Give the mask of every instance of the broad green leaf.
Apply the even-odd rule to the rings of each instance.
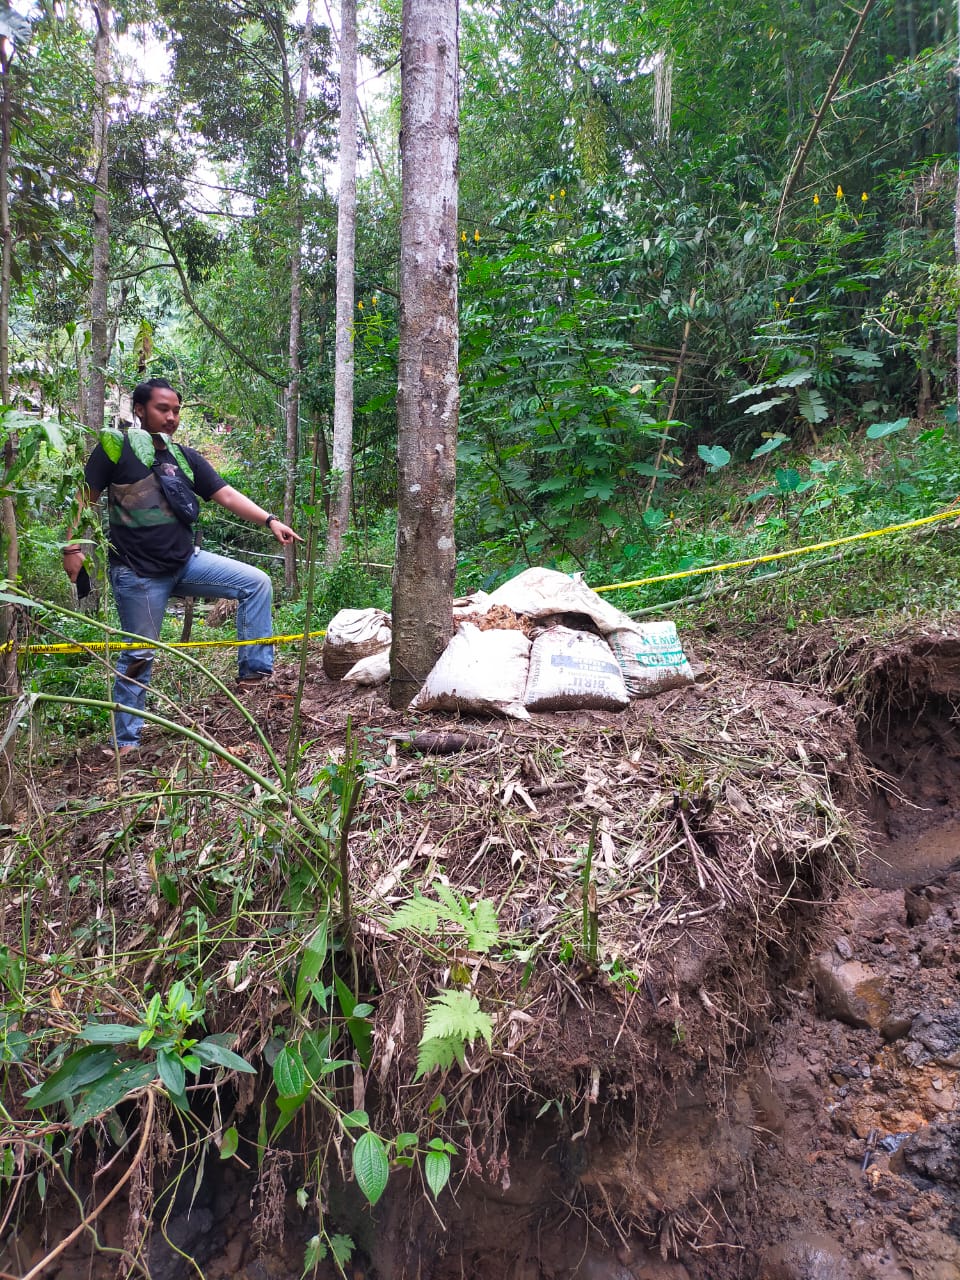
[[[306,1086],[306,1072],[298,1046],[287,1043],[274,1060],[273,1075],[275,1086],[280,1097],[292,1098],[301,1094]]]
[[[791,493],[796,491],[800,488],[801,482],[801,477],[798,471],[793,468],[777,469],[774,475],[781,493]]]
[[[781,447],[788,439],[786,435],[781,433],[777,433],[768,439],[760,446],[751,453],[751,460],[753,460],[770,453]]]
[[[440,1193],[446,1185],[450,1177],[451,1163],[449,1155],[435,1151],[430,1151],[424,1159],[424,1174],[428,1185],[435,1199],[439,1198]]]
[[[348,1032],[364,1068],[368,1067],[371,1059],[373,1030],[371,1024],[363,1018],[352,1016],[358,1003],[350,989],[339,977],[335,975],[334,982],[341,1010],[345,1017]]]
[[[294,1005],[298,1013],[303,1010],[311,985],[322,972],[326,959],[328,947],[328,931],[327,922],[324,918],[317,926],[304,943],[303,954],[296,979]]]
[[[256,1068],[240,1056],[228,1049],[214,1037],[207,1037],[193,1047],[193,1053],[206,1065],[222,1066],[226,1068],[251,1074],[256,1074]]]
[[[122,453],[124,437],[122,432],[113,428],[104,428],[99,434],[99,442],[110,461],[116,463],[119,459]]]
[[[758,415],[765,412],[774,407],[787,401],[789,397],[783,395],[776,396],[748,407],[744,410],[744,414],[754,415]]]
[[[79,1091],[105,1075],[118,1064],[116,1055],[111,1049],[98,1048],[91,1045],[71,1054],[57,1070],[43,1082],[25,1091],[24,1096],[32,1107],[43,1107],[51,1105]]]
[[[55,452],[62,453],[65,446],[65,442],[62,425],[50,419],[41,419],[38,425],[49,447]]]
[[[697,451],[699,457],[714,469],[719,469],[727,465],[731,460],[731,454],[722,446],[714,446],[698,445]]]
[[[769,383],[769,387],[794,387],[803,385],[810,381],[815,371],[809,367],[790,370],[780,375]]]
[[[171,1097],[178,1098],[183,1096],[186,1082],[186,1073],[183,1063],[177,1054],[169,1050],[161,1049],[157,1055],[157,1066],[161,1081]]]
[[[417,1134],[412,1132],[403,1132],[396,1135],[394,1142],[396,1153],[400,1154],[411,1146],[416,1147],[419,1140]]]
[[[732,404],[742,399],[752,396],[764,393],[769,389],[769,384],[765,382],[743,390],[730,397],[727,403]]]
[[[314,1029],[304,1033],[300,1041],[301,1058],[308,1076],[314,1082],[318,1081],[324,1073],[324,1069],[329,1060],[331,1037],[331,1032]]]
[[[156,460],[156,453],[152,435],[141,428],[131,427],[128,432],[127,437],[133,451],[138,460],[146,467],[151,468]]]
[[[880,423],[873,423],[867,428],[866,437],[872,440],[882,439],[904,430],[909,424],[909,418],[905,417],[892,422]]]
[[[157,1077],[157,1065],[155,1061],[147,1063],[139,1061],[121,1064],[83,1095],[70,1120],[72,1126],[78,1128],[111,1109],[131,1093],[154,1081]]]
[[[347,985],[340,977],[335,975],[334,980],[338,1001],[342,1014],[347,1018],[351,1017],[357,1000],[353,993]]]
[[[375,1205],[385,1190],[389,1176],[389,1164],[385,1146],[379,1135],[372,1131],[368,1131],[359,1138],[353,1149],[353,1170],[359,1188],[371,1206]]]
[[[169,447],[175,458],[178,465],[192,485],[194,481],[194,474],[191,466],[186,456],[183,451],[177,443],[170,441]]]
[[[108,1024],[92,1023],[86,1025],[79,1033],[79,1038],[87,1041],[92,1044],[135,1044],[145,1029],[143,1024],[132,1026],[120,1024]]]
[[[270,1134],[270,1142],[275,1142],[278,1137],[292,1121],[299,1112],[310,1095],[311,1088],[308,1084],[301,1093],[291,1097],[278,1097],[277,1101],[278,1117]]]
[[[651,530],[655,530],[661,527],[666,521],[667,517],[665,512],[658,508],[647,508],[642,514],[642,521],[645,526]]]
[[[345,1114],[341,1116],[341,1121],[345,1127],[356,1127],[369,1128],[369,1118],[368,1114],[365,1110],[359,1109]]]
[[[238,1132],[235,1126],[230,1126],[224,1132],[220,1147],[220,1159],[225,1160],[230,1159],[237,1152],[239,1143]]]

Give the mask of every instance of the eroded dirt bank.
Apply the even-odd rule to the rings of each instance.
[[[960,1275],[960,835],[960,744],[953,705],[960,696],[960,641],[917,635],[879,649],[793,654],[771,680],[711,666],[699,687],[635,705],[622,719],[539,717],[531,726],[470,725],[484,743],[455,757],[388,757],[353,847],[360,899],[371,920],[441,870],[453,884],[498,901],[502,935],[542,949],[543,963],[526,973],[499,959],[475,958],[471,984],[485,1006],[498,1010],[493,1053],[444,1078],[449,1134],[462,1156],[435,1212],[425,1204],[420,1176],[395,1175],[374,1215],[331,1168],[321,1193],[332,1228],[354,1238],[354,1275],[385,1280],[509,1277],[513,1280],[948,1280]],[[299,1275],[315,1221],[298,1206],[302,1136],[268,1158],[265,1175],[232,1162],[185,1175],[178,1196],[153,1203],[154,1230],[132,1262],[127,1205],[102,1215],[99,1243],[119,1252],[102,1256],[78,1241],[43,1273],[64,1280],[146,1270],[156,1280],[197,1275],[263,1280]],[[439,1082],[411,1086],[424,997],[444,982],[443,971],[374,926],[366,933],[364,959],[380,981],[374,1055],[365,1104],[398,1129],[426,1108]],[[54,1195],[55,1212],[19,1215],[0,1252],[0,1271],[23,1277],[77,1221],[76,1207]],[[347,713],[384,733],[398,724],[373,696],[358,700],[318,680],[306,711],[321,750],[338,746]],[[584,843],[596,818],[601,839],[596,877],[602,968],[559,949],[579,928]],[[283,686],[262,696],[261,721],[283,737]],[[64,784],[81,790],[92,781],[85,760],[64,769]],[[76,1183],[88,1207],[104,1194],[91,1170]],[[256,1108],[237,1106],[238,1123],[251,1140]]]

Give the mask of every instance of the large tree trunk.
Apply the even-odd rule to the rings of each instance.
[[[287,181],[293,200],[293,219],[290,267],[290,312],[288,354],[288,381],[285,393],[285,428],[286,460],[283,511],[284,522],[293,525],[299,455],[299,415],[301,374],[300,349],[302,306],[301,264],[303,221],[302,182],[302,158],[305,139],[310,57],[313,23],[313,5],[308,3],[306,13],[299,87]],[[296,544],[292,543],[284,547],[285,585],[290,592],[297,587],[296,560]]]
[[[456,430],[459,403],[457,306],[458,0],[404,0],[402,20],[401,97],[402,192],[398,409],[398,517],[393,586],[390,700],[394,708],[405,708],[450,640],[455,569],[454,520]]]
[[[356,0],[341,0],[340,74],[340,121],[339,125],[340,179],[338,202],[334,407],[332,462],[334,489],[331,495],[325,559],[328,565],[336,564],[342,554],[343,540],[350,521],[353,474],[354,357],[354,290],[356,211],[357,107],[356,73],[357,47]]]
[[[109,4],[94,5],[97,26],[94,48],[94,88],[92,144],[94,169],[92,280],[90,294],[90,372],[87,386],[85,422],[92,431],[99,432],[104,426],[107,363],[109,359],[108,338],[108,296],[110,236],[109,219],[109,179],[108,156],[110,50],[109,40],[110,18]]]

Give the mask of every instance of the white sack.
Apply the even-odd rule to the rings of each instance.
[[[479,589],[467,596],[455,599],[453,603],[453,616],[455,624],[464,620],[470,621],[486,612],[489,607],[490,597],[486,592]]]
[[[529,660],[530,642],[520,630],[480,630],[469,622],[463,622],[410,705],[410,710],[428,711],[433,710],[499,714],[521,719],[529,718],[523,703]]]
[[[542,632],[533,642],[524,701],[528,711],[556,711],[591,709],[620,711],[628,706],[630,700],[620,668],[607,643],[595,634],[555,625]]]
[[[588,616],[604,635],[620,627],[631,624],[628,616],[605,601],[584,583],[558,571],[533,566],[499,587],[489,596],[488,607],[503,603],[515,612],[535,618],[566,613],[578,613]]]
[[[342,678],[344,683],[354,683],[360,686],[375,686],[385,683],[390,677],[390,652],[389,648],[362,659],[353,666]]]
[[[631,622],[629,626],[614,630],[607,638],[622,671],[627,689],[632,698],[648,697],[660,692],[693,683],[694,675],[682,648],[674,621],[643,623]]]
[[[369,608],[364,610],[346,609],[339,611],[329,623],[322,652],[322,661],[324,672],[330,679],[340,680],[359,660],[390,649],[392,635],[389,615],[380,609]]]

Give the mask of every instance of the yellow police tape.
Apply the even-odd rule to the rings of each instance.
[[[803,555],[932,524],[947,519],[960,517],[960,511],[955,507],[948,511],[906,522],[788,550],[721,564],[706,566],[593,588],[599,593],[681,579],[693,576],[749,567]]]
[[[133,650],[142,650],[150,647],[147,641],[124,642],[118,641],[93,641],[80,644],[65,642],[52,644],[23,646],[19,652],[23,654],[68,654],[94,652]],[[175,642],[163,642],[165,648],[180,649],[203,648],[232,648],[253,645],[275,644],[299,641],[304,638],[304,632],[244,640],[237,639]],[[308,633],[310,638],[321,637],[327,633],[324,629]]]
[[[960,517],[960,510],[955,506],[949,510],[926,517],[788,550],[725,563],[698,567],[593,588],[598,593],[633,588],[702,575],[752,567],[757,565],[779,561],[933,524],[948,519]],[[66,643],[24,646],[20,652],[24,654],[66,654],[88,652],[116,651],[146,648],[144,642],[112,642]],[[256,644],[278,644],[296,642],[304,639],[304,632],[247,640],[218,640],[174,642],[165,647],[176,649],[199,648],[230,648]],[[308,632],[308,638],[323,637],[326,630]]]

